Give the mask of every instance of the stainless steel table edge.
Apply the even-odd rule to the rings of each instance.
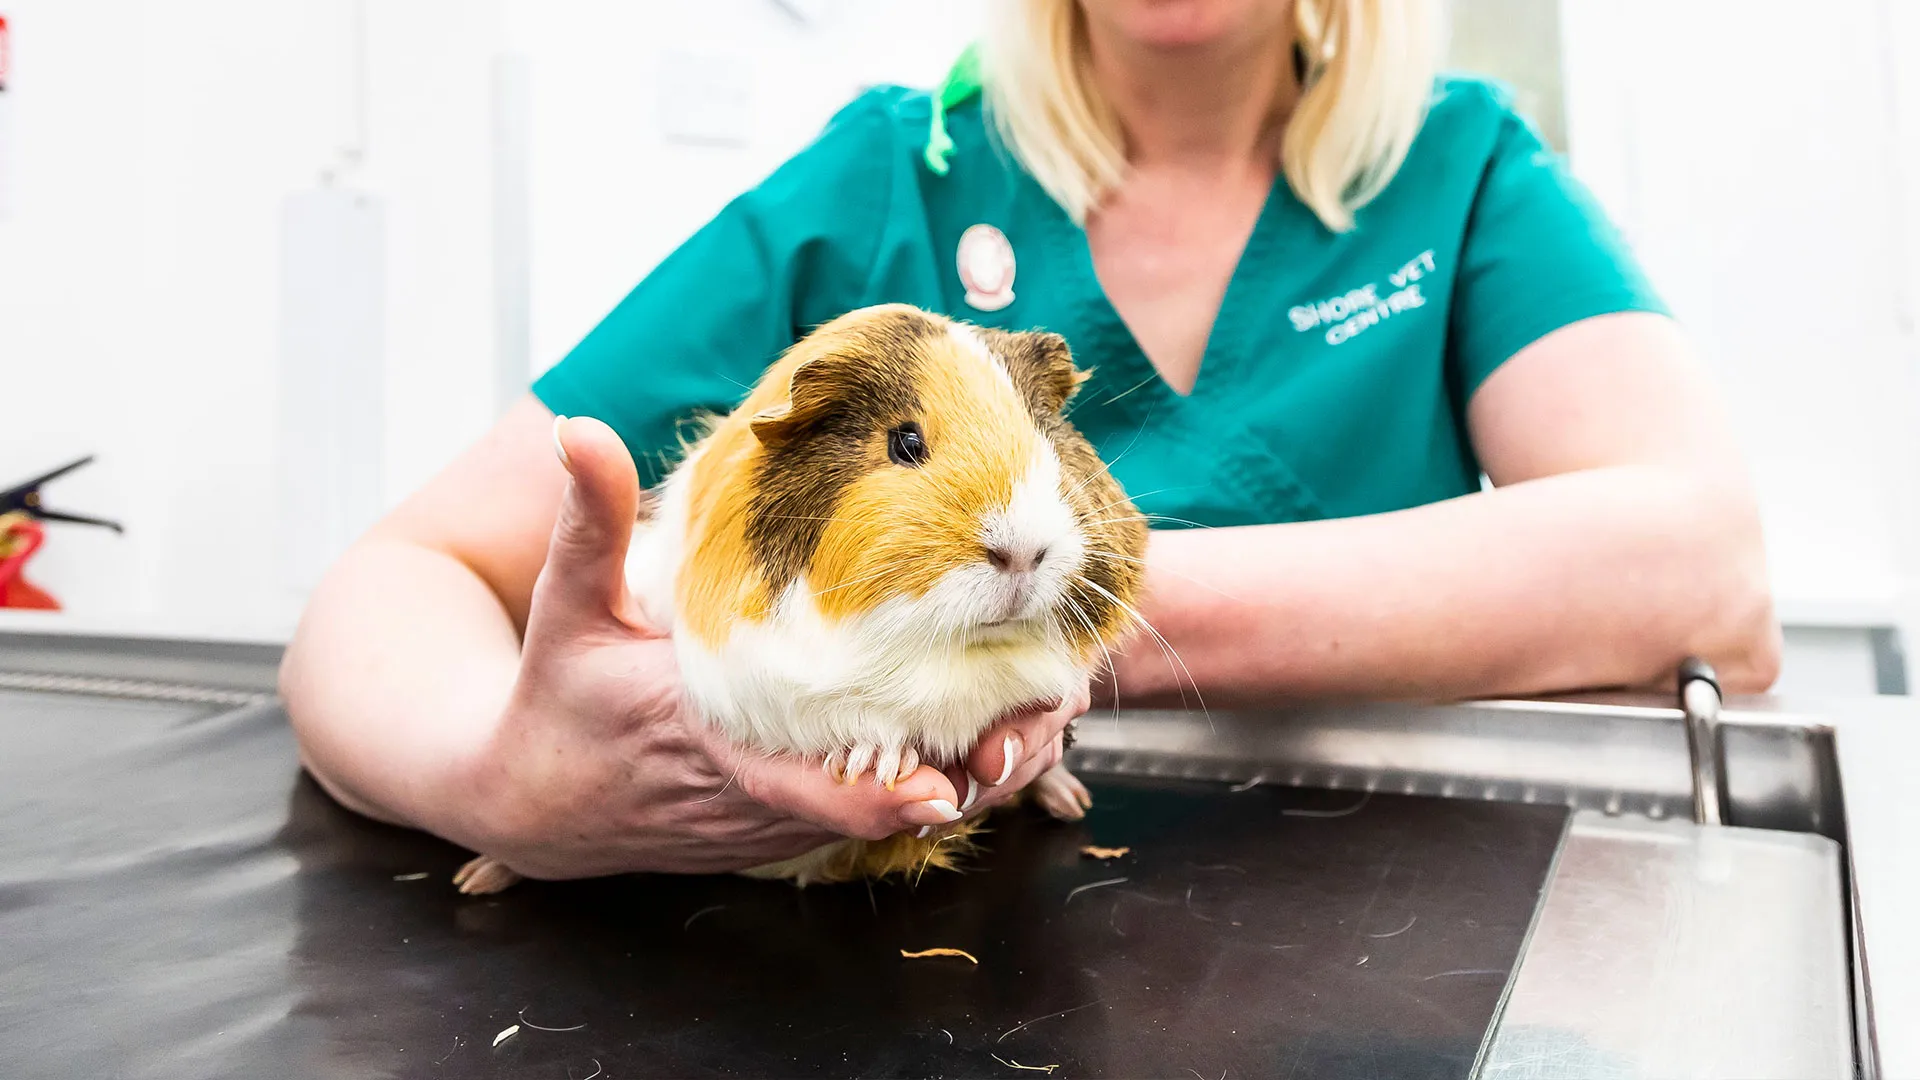
[[[1505,1025],[1505,1018],[1519,980],[1520,971],[1531,949],[1547,907],[1544,886],[1542,897],[1536,905],[1519,950],[1519,958],[1502,987],[1499,998],[1476,1053],[1470,1076],[1478,1078],[1486,1075]],[[1573,815],[1569,815],[1563,827],[1545,878],[1549,888],[1560,872],[1560,865],[1566,851],[1574,821]]]

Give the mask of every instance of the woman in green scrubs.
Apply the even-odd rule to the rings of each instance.
[[[969,804],[949,776],[924,768],[894,790],[832,788],[814,766],[742,759],[681,711],[670,648],[634,620],[619,572],[639,486],[662,476],[687,416],[732,407],[768,362],[812,326],[869,303],[904,301],[988,326],[1056,330],[1095,371],[1071,414],[1155,521],[1147,615],[1184,663],[1152,647],[1131,649],[1093,692],[1134,705],[1178,700],[1190,680],[1213,705],[1317,697],[1464,697],[1654,683],[1690,653],[1710,658],[1733,690],[1770,683],[1778,652],[1754,502],[1712,389],[1612,226],[1500,91],[1472,78],[1432,78],[1423,6],[1403,0],[1008,0],[991,32],[934,94],[884,87],[859,96],[808,148],[725,210],[657,268],[484,440],[358,543],[316,592],[286,663],[283,686],[311,771],[349,806],[493,853],[530,876],[735,868],[798,852],[832,833],[878,837],[992,806],[1058,759],[1060,727],[1087,702],[1013,720],[967,764],[985,791]]]

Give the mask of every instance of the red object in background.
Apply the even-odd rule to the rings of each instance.
[[[5,90],[10,76],[11,56],[11,48],[7,22],[4,16],[0,16],[0,92]]]
[[[6,526],[4,535],[0,535],[0,547],[10,548],[12,552],[0,560],[0,608],[59,610],[59,604],[51,596],[25,580],[23,568],[44,541],[44,528],[33,520],[22,520]]]

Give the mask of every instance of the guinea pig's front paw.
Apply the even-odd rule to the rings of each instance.
[[[823,764],[825,771],[839,783],[851,786],[871,767],[876,783],[891,791],[897,781],[911,775],[919,766],[919,755],[914,747],[895,744],[885,745],[875,742],[861,742],[844,749],[837,749],[828,755]]]
[[[1080,820],[1092,805],[1091,795],[1083,783],[1062,765],[1056,765],[1035,780],[1032,787],[1036,800],[1050,815],[1060,820]]]
[[[523,880],[521,876],[501,863],[489,857],[479,856],[463,865],[455,875],[453,882],[461,893],[467,895],[488,895],[499,892]]]

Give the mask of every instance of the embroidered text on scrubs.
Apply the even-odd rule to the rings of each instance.
[[[1387,276],[1394,291],[1382,298],[1378,283],[1371,283],[1331,298],[1290,308],[1289,317],[1297,332],[1305,332],[1325,325],[1325,339],[1329,345],[1339,345],[1371,327],[1399,313],[1424,306],[1426,301],[1418,281],[1435,268],[1434,252],[1429,248]]]

